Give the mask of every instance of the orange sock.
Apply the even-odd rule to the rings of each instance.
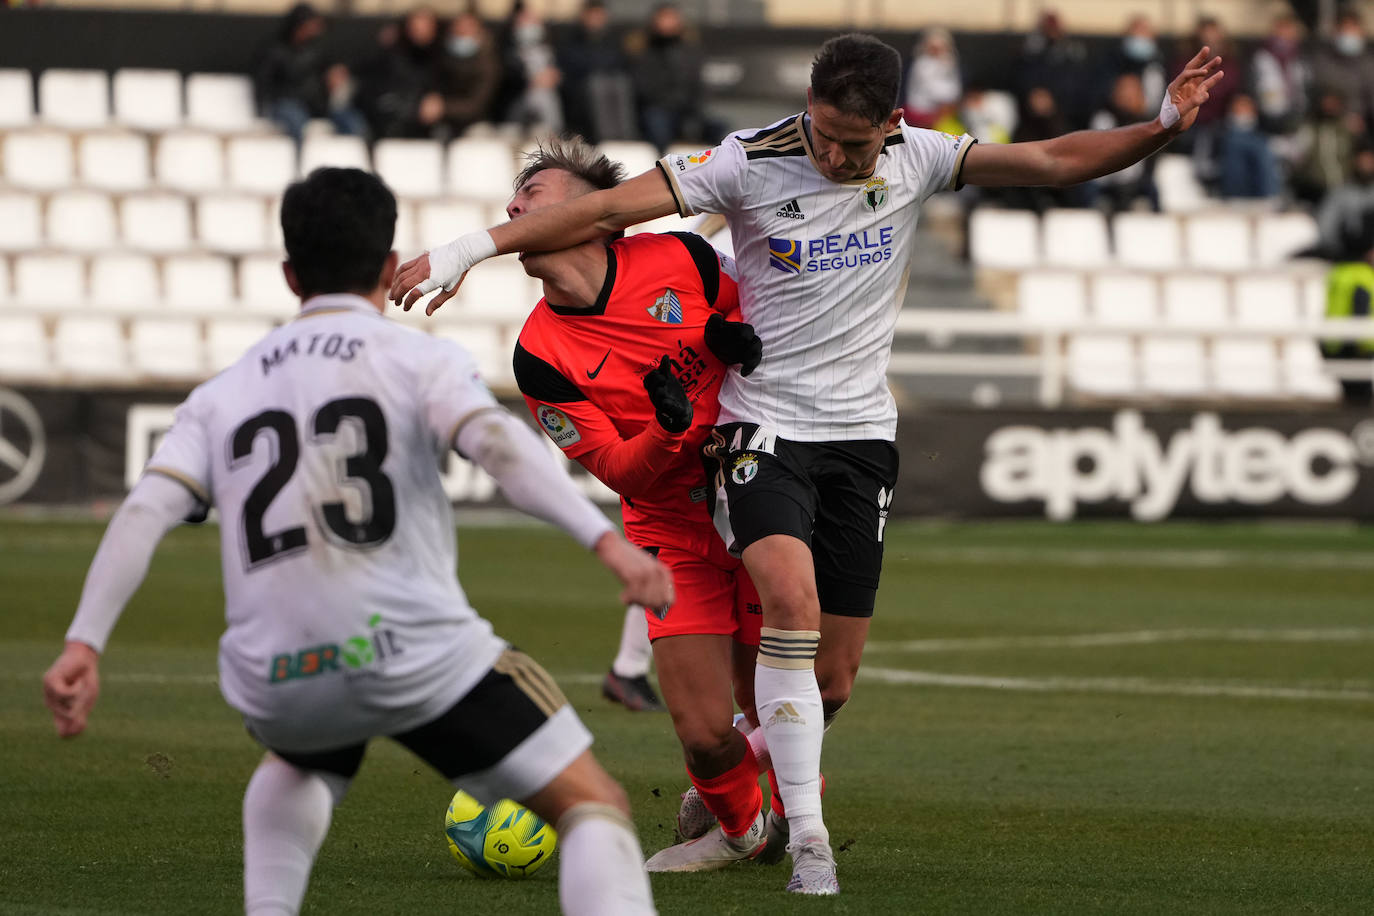
[[[758,782],[758,763],[752,749],[746,748],[745,756],[737,765],[719,776],[709,779],[701,779],[689,771],[689,776],[706,806],[717,817],[725,834],[731,836],[739,836],[747,832],[761,810],[762,795]]]
[[[780,817],[785,818],[786,814],[774,772],[771,768],[767,773],[771,796],[770,801],[770,809]],[[820,791],[823,798],[826,786],[826,782],[823,772],[820,776]]]

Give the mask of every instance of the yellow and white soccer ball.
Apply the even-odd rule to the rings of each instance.
[[[511,800],[504,800],[485,808],[471,795],[459,790],[448,807],[445,824],[445,833],[450,851],[461,865],[480,877],[526,878],[542,868],[552,857],[557,841],[555,830],[527,808]]]

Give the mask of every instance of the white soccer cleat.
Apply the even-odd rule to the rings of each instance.
[[[682,796],[677,819],[678,832],[684,840],[692,840],[703,836],[718,823],[716,816],[708,809],[695,786],[691,786]]]
[[[834,857],[828,842],[818,838],[787,846],[787,851],[793,856],[793,875],[786,887],[787,892],[810,895],[838,895],[839,891]]]
[[[770,810],[766,815],[765,828],[765,847],[753,860],[759,864],[768,865],[780,864],[788,852],[788,847],[790,836],[790,828],[787,820]]]
[[[764,818],[761,812],[746,833],[739,837],[727,837],[719,826],[699,838],[663,849],[648,859],[645,865],[646,872],[693,872],[715,870],[727,867],[737,862],[749,859],[763,849],[765,842]]]

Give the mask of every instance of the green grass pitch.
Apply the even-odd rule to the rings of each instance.
[[[654,877],[656,900],[663,914],[890,913],[1369,913],[1374,902],[1374,531],[1339,526],[996,523],[977,525],[891,525],[878,612],[857,693],[825,742],[826,808],[844,893],[828,901],[785,896],[788,867],[741,866],[714,874]],[[170,535],[108,648],[102,698],[86,736],[59,742],[41,705],[38,677],[56,652],[102,528],[96,524],[6,520],[0,528],[0,912],[21,914],[240,913],[240,796],[260,753],[213,686],[214,652],[222,622],[216,529],[181,529]],[[461,529],[460,575],[475,606],[557,677],[597,738],[596,753],[629,791],[646,853],[671,843],[678,795],[685,783],[667,715],[630,714],[601,700],[596,684],[614,652],[621,615],[610,579],[569,541],[543,528]],[[441,831],[450,788],[393,744],[376,742],[320,853],[305,911],[331,914],[556,913],[556,867],[526,882],[479,881],[452,862]]]

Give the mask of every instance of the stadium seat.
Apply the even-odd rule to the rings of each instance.
[[[659,158],[656,148],[650,143],[639,141],[605,141],[598,145],[597,150],[612,161],[621,163],[626,171],[626,177],[634,177],[654,167]],[[693,153],[701,151],[699,146]]]
[[[49,243],[57,248],[81,251],[95,251],[114,247],[117,237],[117,222],[113,201],[105,193],[86,191],[72,191],[53,195],[49,200],[47,210],[47,238]]]
[[[85,267],[81,258],[70,254],[30,254],[18,256],[14,261],[14,301],[29,307],[67,311],[84,308],[86,299],[86,280]]]
[[[1226,324],[1229,318],[1227,281],[1224,277],[1213,274],[1171,274],[1164,278],[1162,295],[1163,315],[1166,324],[1185,327],[1218,326]]]
[[[1158,283],[1153,275],[1112,271],[1094,274],[1089,278],[1089,301],[1091,314],[1095,323],[1103,325],[1124,325],[1147,326],[1158,320]]]
[[[1298,281],[1300,288],[1300,313],[1303,318],[1310,320],[1320,319],[1325,316],[1326,310],[1328,293],[1325,272],[1300,277]]]
[[[1295,397],[1318,400],[1335,400],[1340,397],[1341,391],[1338,380],[1325,372],[1317,343],[1310,338],[1295,337],[1284,339],[1281,344],[1281,372],[1282,386],[1285,392]]]
[[[300,175],[303,177],[319,167],[332,167],[355,168],[370,170],[371,166],[367,148],[362,138],[354,136],[307,136],[303,142],[300,155]]]
[[[1078,333],[1069,338],[1067,350],[1067,377],[1072,388],[1081,393],[1108,396],[1127,396],[1135,393],[1137,389],[1134,352],[1130,338],[1124,335],[1089,333]]]
[[[125,197],[120,204],[120,234],[125,246],[133,249],[156,253],[182,252],[191,246],[191,217],[189,204],[185,198],[178,195],[156,194]]]
[[[34,98],[32,77],[26,69],[0,69],[0,129],[10,129],[26,127],[32,124],[34,116]]]
[[[385,139],[377,142],[373,149],[373,163],[376,172],[396,195],[403,197],[432,198],[443,194],[443,147],[438,141],[417,139]]]
[[[108,123],[110,112],[110,88],[108,75],[103,71],[53,68],[42,71],[38,79],[39,116],[44,123],[63,128],[87,129],[102,127]]]
[[[449,192],[457,197],[474,200],[505,203],[513,193],[513,183],[517,172],[513,151],[506,141],[497,137],[478,138],[464,137],[450,143],[447,152],[446,172]]]
[[[1202,397],[1208,391],[1205,351],[1202,339],[1197,337],[1163,336],[1146,336],[1141,340],[1140,383],[1142,391],[1147,394],[1171,397]]]
[[[490,385],[500,385],[513,383],[513,372],[511,366],[511,350],[506,346],[500,329],[494,325],[470,322],[463,325],[452,324],[439,327],[435,332],[435,336],[456,342],[472,355],[484,380]]]
[[[232,308],[234,301],[232,264],[227,258],[205,255],[187,255],[167,258],[162,264],[163,299],[171,310],[186,312],[224,311]]]
[[[256,111],[252,81],[248,76],[234,74],[192,73],[185,80],[186,104],[186,121],[190,126],[223,133],[248,131],[257,128]]]
[[[61,132],[45,130],[11,132],[0,137],[4,144],[3,178],[6,183],[15,188],[38,190],[55,190],[70,186],[73,182],[73,150],[70,136]]]
[[[1099,268],[1109,263],[1111,258],[1106,219],[1100,211],[1088,209],[1057,209],[1047,211],[1042,218],[1041,233],[1043,240],[1045,265],[1052,267],[1087,269]]]
[[[526,275],[518,262],[511,258],[484,264],[473,270],[459,290],[454,302],[448,304],[440,314],[447,311],[449,320],[473,319],[500,322],[522,323],[541,296],[538,284]]]
[[[1277,351],[1276,343],[1270,338],[1240,337],[1231,338],[1221,337],[1213,340],[1211,352],[1212,378],[1214,388],[1220,394],[1239,397],[1274,397],[1280,393]]]
[[[1235,278],[1233,289],[1233,315],[1237,323],[1244,325],[1282,325],[1296,323],[1301,317],[1300,291],[1296,279],[1285,274],[1249,274]]]
[[[90,302],[97,307],[125,311],[153,311],[162,303],[157,268],[151,257],[145,254],[104,254],[91,260],[89,271]]]
[[[206,351],[209,372],[219,372],[238,360],[247,350],[272,330],[273,324],[269,319],[235,318],[214,320],[209,323],[206,334]]]
[[[150,164],[149,145],[146,137],[131,133],[93,133],[80,138],[77,149],[78,170],[81,182],[91,187],[107,191],[124,192],[143,190],[148,187],[150,178]]]
[[[1294,212],[1277,214],[1264,214],[1258,217],[1255,228],[1256,263],[1262,267],[1274,267],[1282,264],[1297,254],[1314,246],[1319,241],[1319,233],[1315,219],[1307,213]]]
[[[1010,270],[1026,269],[1037,266],[1040,261],[1039,223],[1035,215],[1026,211],[980,208],[973,211],[969,226],[969,243],[971,260],[976,267]]]
[[[1192,267],[1201,270],[1243,271],[1251,268],[1253,264],[1251,221],[1246,215],[1226,212],[1209,212],[1192,215],[1185,220],[1184,239],[1185,262]]]
[[[64,316],[58,320],[53,342],[53,361],[58,370],[75,376],[108,377],[124,377],[129,372],[126,343],[118,321],[112,317],[80,316]]]
[[[158,185],[167,189],[191,193],[218,190],[224,183],[222,140],[214,134],[196,131],[173,131],[162,135],[157,142],[155,157],[155,169]]]
[[[1177,218],[1163,214],[1123,212],[1116,214],[1112,222],[1114,249],[1117,262],[1124,267],[1154,271],[1177,269],[1183,262],[1179,227]]]
[[[127,127],[147,131],[167,131],[183,124],[182,77],[176,70],[120,69],[115,72],[112,80],[115,121]]]
[[[239,263],[238,276],[239,298],[243,308],[254,313],[290,319],[299,309],[300,303],[287,285],[282,270],[282,258],[278,256],[259,255],[242,258]]]
[[[400,255],[403,261],[415,256],[426,248],[420,242],[416,230],[418,215],[415,203],[405,200],[397,200],[397,219],[392,246]]]
[[[421,248],[428,249],[456,238],[464,233],[484,228],[490,225],[486,220],[483,208],[474,203],[450,203],[422,203],[419,208],[418,221],[418,241]]]
[[[205,375],[205,361],[199,323],[191,319],[168,318],[140,318],[132,321],[130,328],[130,351],[134,370],[151,376],[190,379]]]
[[[1159,191],[1161,208],[1167,213],[1188,212],[1204,208],[1211,203],[1204,188],[1198,179],[1194,163],[1190,156],[1174,154],[1162,154],[1156,157],[1154,179]]]
[[[8,303],[11,298],[11,284],[9,264],[8,258],[0,253],[0,304]]]
[[[268,224],[265,204],[262,198],[236,195],[206,195],[198,199],[196,205],[196,237],[201,247],[214,252],[240,254],[261,251],[268,247]]]
[[[0,193],[0,252],[11,252],[31,250],[41,247],[43,238],[40,202],[38,196],[22,193]]]
[[[281,195],[297,174],[297,156],[294,141],[284,136],[244,136],[230,138],[226,145],[228,188],[264,195]]]
[[[51,360],[48,341],[41,319],[35,316],[19,314],[0,314],[0,374],[33,377],[46,375],[51,369]]]
[[[1029,320],[1060,325],[1074,325],[1082,323],[1086,317],[1086,292],[1082,274],[1073,272],[1044,270],[1023,272],[1018,279],[1017,303],[1020,314]]]

